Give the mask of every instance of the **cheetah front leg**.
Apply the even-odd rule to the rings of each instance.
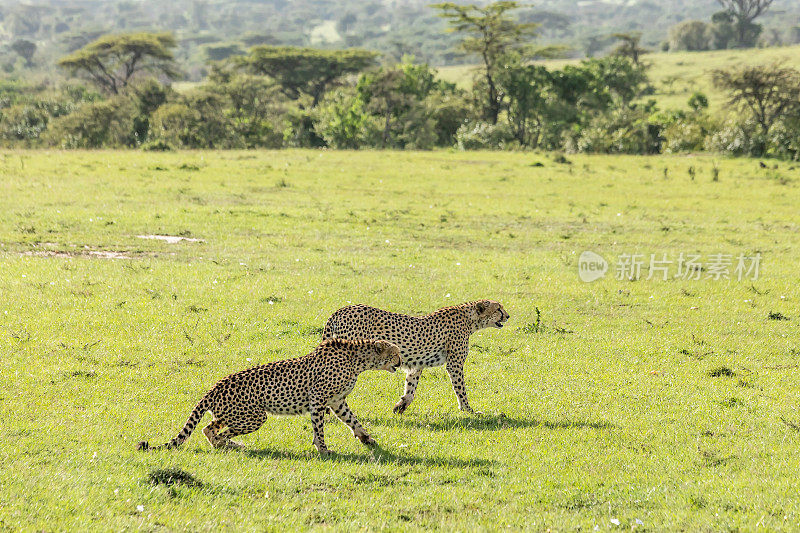
[[[378,444],[372,437],[368,435],[348,406],[345,400],[341,402],[341,403],[332,407],[334,414],[345,424],[352,430],[354,437],[361,441],[364,444],[370,446],[374,446]]]
[[[323,405],[312,405],[310,411],[314,436],[313,438],[313,442],[321,456],[325,456],[330,453],[324,441],[324,415],[326,411],[326,407]]]
[[[458,401],[459,409],[465,412],[476,413],[470,406],[467,397],[466,389],[464,381],[463,368],[468,351],[468,344],[464,343],[463,345],[459,344],[456,348],[448,348],[448,358],[446,368],[452,383],[453,389]]]
[[[416,389],[422,373],[423,369],[420,368],[416,369],[411,369],[407,370],[404,394],[396,404],[393,410],[394,414],[402,414],[413,401]]]

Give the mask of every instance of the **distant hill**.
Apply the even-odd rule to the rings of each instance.
[[[172,0],[168,2],[153,0],[30,0],[26,2],[0,0],[0,48],[4,52],[0,66],[7,73],[19,67],[16,56],[8,46],[17,39],[26,39],[37,44],[33,67],[44,71],[52,70],[56,58],[87,43],[103,33],[142,30],[166,30],[175,32],[181,43],[179,58],[190,80],[203,77],[206,61],[237,53],[253,45],[265,43],[333,47],[361,47],[381,51],[386,57],[398,59],[406,53],[434,65],[462,64],[466,60],[452,49],[456,38],[445,32],[445,25],[425,0]],[[715,0],[542,0],[517,12],[522,20],[541,22],[541,43],[567,43],[576,57],[591,53],[601,53],[610,46],[609,33],[622,31],[642,31],[644,45],[656,50],[666,37],[669,27],[680,21],[692,19],[708,20],[721,7]],[[769,11],[759,21],[770,39],[792,44],[800,35],[800,3],[796,0],[775,0]]]

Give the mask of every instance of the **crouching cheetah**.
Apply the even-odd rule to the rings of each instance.
[[[268,415],[297,415],[310,413],[313,427],[313,443],[322,455],[328,454],[323,429],[325,410],[329,409],[352,430],[354,436],[366,445],[376,445],[375,441],[368,435],[346,403],[346,397],[354,388],[358,375],[365,370],[387,370],[393,373],[401,363],[398,346],[383,340],[351,340],[336,339],[323,342],[307,355],[294,359],[270,363],[232,374],[221,380],[199,401],[180,433],[167,443],[155,448],[173,448],[182,444],[191,434],[206,411],[212,411],[213,421],[202,431],[214,448],[242,448],[241,444],[231,441],[232,437],[256,431],[265,421]],[[145,442],[139,442],[138,449],[147,450],[152,448]]]
[[[489,300],[480,300],[440,309],[428,315],[416,317],[393,313],[364,305],[350,305],[337,310],[328,320],[323,332],[323,338],[362,338],[384,339],[397,345],[400,349],[402,366],[406,371],[405,392],[393,409],[395,413],[403,413],[411,403],[424,368],[446,365],[459,406],[462,411],[473,412],[468,402],[463,377],[463,366],[468,353],[470,335],[481,329],[491,327],[502,328],[509,316],[500,303]]]

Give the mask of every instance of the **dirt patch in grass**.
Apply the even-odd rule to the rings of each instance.
[[[160,240],[165,242],[169,244],[174,244],[178,243],[182,241],[191,242],[206,242],[202,239],[188,237],[167,235],[160,235],[150,234],[148,235],[137,235],[136,237],[141,239]]]
[[[43,257],[58,257],[63,258],[86,257],[104,259],[132,259],[133,257],[122,252],[109,250],[85,250],[81,251],[45,250],[39,250],[35,251],[26,251],[21,253],[21,255]]]

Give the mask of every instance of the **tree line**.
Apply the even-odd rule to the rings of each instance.
[[[297,147],[423,149],[454,146],[463,149],[540,149],[573,152],[652,154],[664,152],[711,150],[738,155],[800,158],[800,72],[784,65],[745,66],[713,72],[713,83],[728,93],[731,115],[711,115],[706,95],[694,93],[689,100],[689,110],[660,110],[649,96],[653,91],[636,34],[617,34],[619,44],[610,55],[555,69],[534,61],[560,53],[560,48],[535,46],[538,24],[516,20],[517,2],[504,0],[481,6],[444,3],[432,5],[457,37],[461,52],[474,58],[479,65],[469,89],[439,79],[434,69],[409,57],[395,64],[380,64],[380,54],[364,49],[331,50],[262,44],[251,47],[247,53],[212,62],[205,83],[177,92],[170,84],[181,75],[174,56],[175,38],[166,32],[105,35],[59,60],[58,65],[77,80],[38,94],[14,85],[0,86],[0,141],[6,146],[53,146],[67,148],[132,147],[155,150],[186,148],[270,148]]]

